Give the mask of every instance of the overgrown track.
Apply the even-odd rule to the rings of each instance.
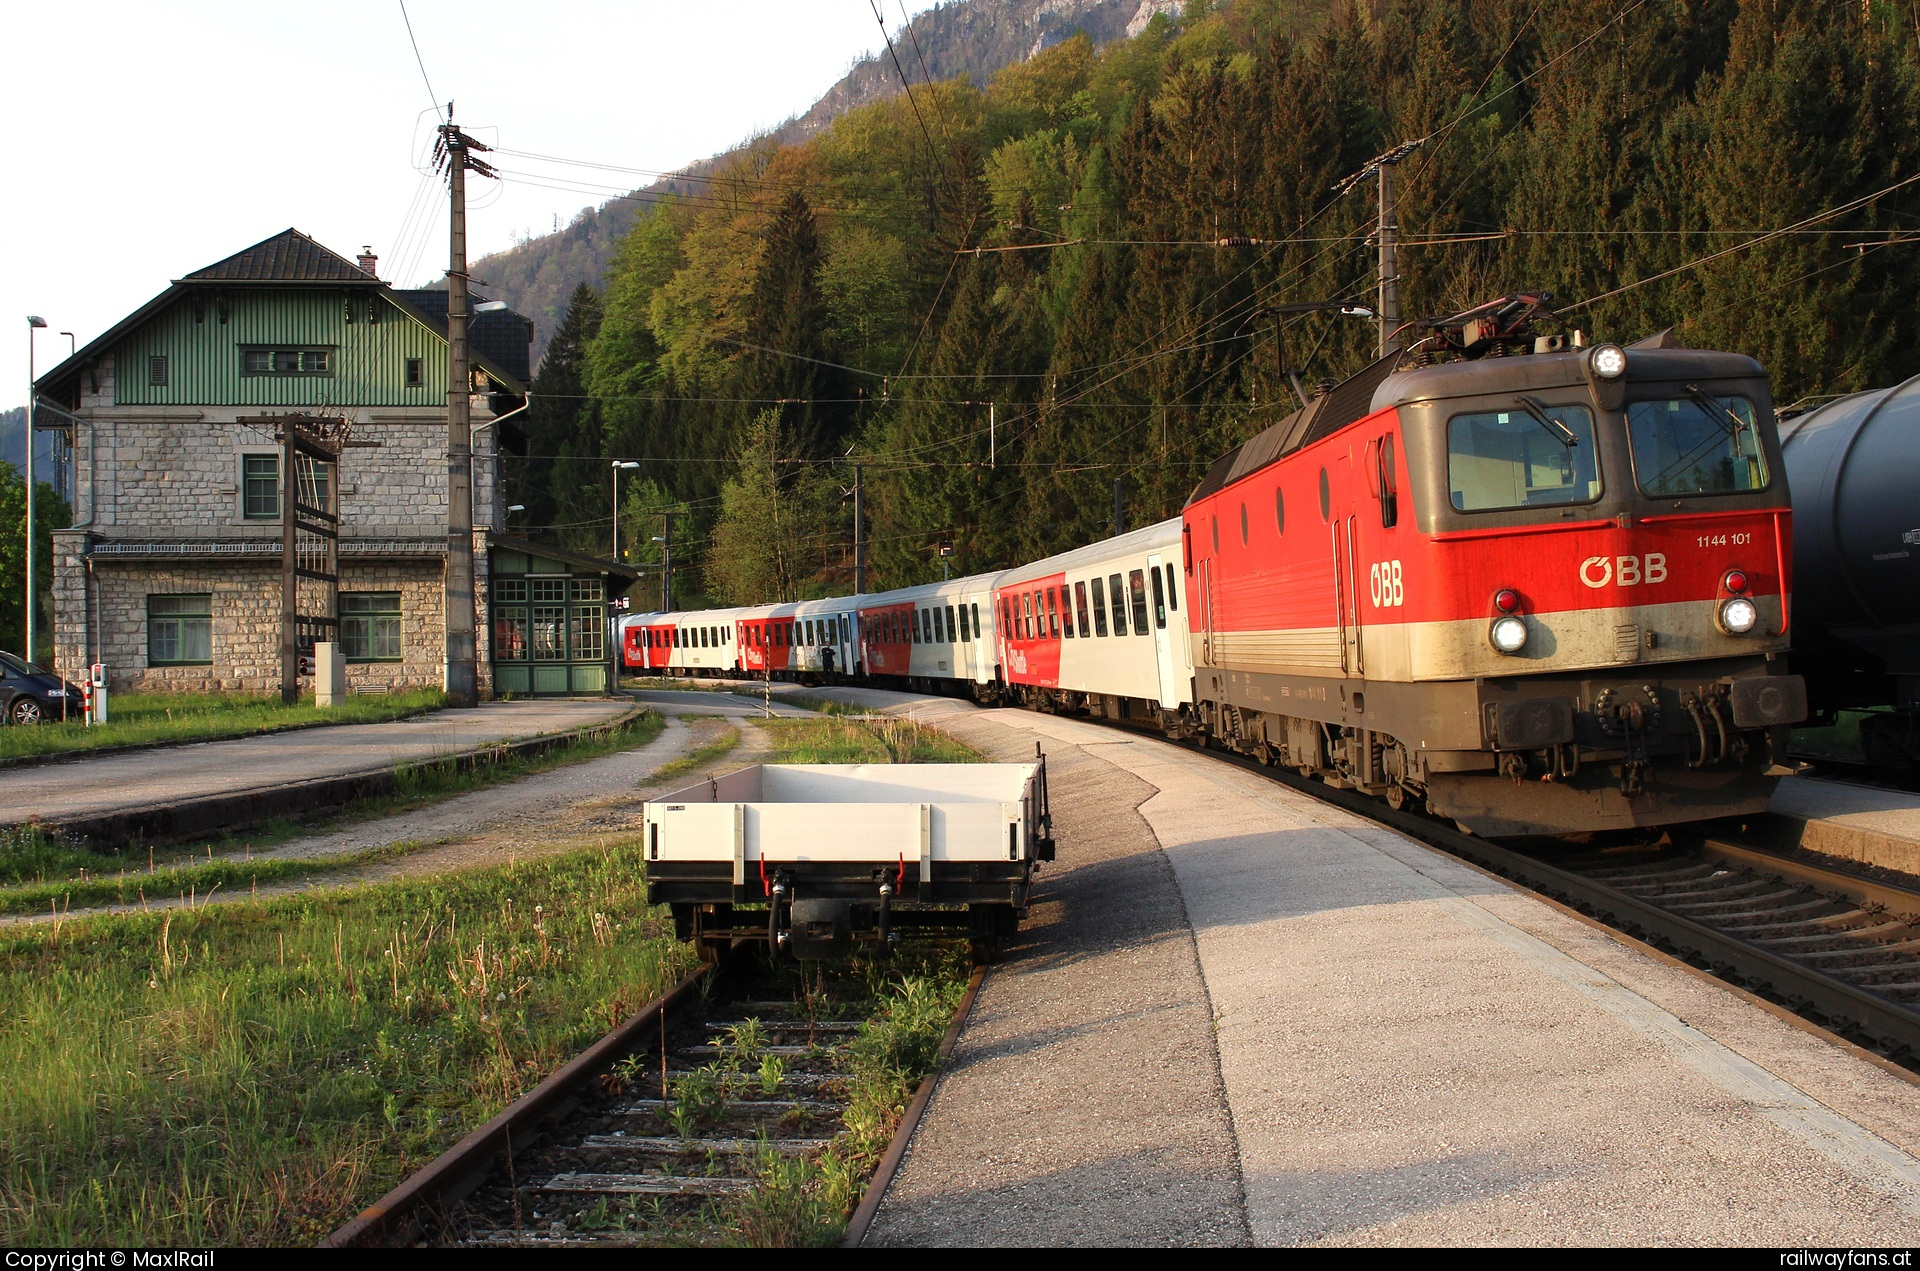
[[[582,1247],[694,1242],[714,1238],[728,1208],[748,1206],[783,1162],[818,1157],[845,1127],[851,1044],[874,1003],[860,984],[832,981],[835,967],[815,968],[813,980],[792,967],[773,969],[758,948],[740,948],[689,977],[328,1238],[326,1246]],[[874,1201],[883,1192],[934,1080],[929,1074],[869,1185]],[[948,1055],[982,978],[977,970],[939,1048],[940,1062]],[[873,1206],[863,1203],[854,1223],[861,1230]]]
[[[1722,838],[1672,838],[1666,845],[1608,852],[1537,840],[1509,845],[1468,835],[1413,811],[1396,811],[1375,799],[1260,765],[1246,756],[1208,752],[1514,880],[1756,995],[1788,1008],[1806,1020],[1913,1069],[1920,1065],[1920,891]]]

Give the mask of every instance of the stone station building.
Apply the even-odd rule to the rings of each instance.
[[[345,423],[348,438],[337,465],[299,466],[303,503],[332,491],[339,516],[338,635],[354,692],[442,686],[444,679],[444,570],[447,535],[446,292],[397,290],[376,276],[373,255],[350,261],[291,229],[183,278],[36,382],[37,423],[68,434],[74,474],[73,527],[54,534],[55,664],[71,677],[98,661],[115,689],[274,691],[279,686],[282,474],[274,417],[314,415]],[[482,695],[604,692],[610,682],[607,618],[633,571],[505,536],[499,455],[525,446],[510,417],[526,401],[532,321],[500,305],[476,311],[470,323],[478,672]]]

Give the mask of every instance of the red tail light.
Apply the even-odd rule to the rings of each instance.
[[[1500,613],[1511,614],[1519,608],[1521,601],[1520,594],[1511,589],[1503,589],[1497,591],[1493,599],[1494,606]]]
[[[1724,576],[1723,585],[1727,591],[1736,594],[1745,593],[1749,587],[1749,578],[1742,570],[1731,570]]]

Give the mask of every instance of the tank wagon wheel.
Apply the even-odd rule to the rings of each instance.
[[[37,701],[29,697],[21,697],[13,704],[8,713],[10,721],[13,725],[26,726],[37,725],[43,718],[41,708]]]

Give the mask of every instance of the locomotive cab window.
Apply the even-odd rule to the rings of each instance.
[[[1657,498],[1740,493],[1764,489],[1769,483],[1769,472],[1751,401],[1738,397],[1711,397],[1695,391],[1681,398],[1630,403],[1626,412],[1636,479],[1643,493]]]
[[[1377,455],[1376,496],[1380,506],[1382,528],[1392,528],[1397,524],[1398,500],[1393,437],[1387,434],[1380,439]]]
[[[1455,415],[1447,422],[1448,473],[1451,504],[1457,510],[1470,512],[1556,506],[1592,502],[1602,493],[1591,412],[1582,406],[1531,403],[1523,409]]]

